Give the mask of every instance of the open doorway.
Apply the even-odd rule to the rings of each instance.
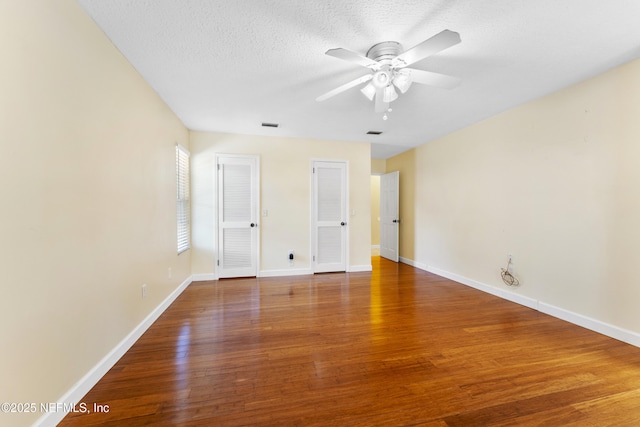
[[[380,174],[371,175],[371,249],[371,256],[380,256]]]
[[[399,212],[399,171],[383,174],[380,178],[380,256],[395,262],[399,262],[399,227],[400,223]]]
[[[370,182],[371,200],[371,256],[381,256],[395,262],[399,262],[399,228],[400,224],[399,211],[399,172],[395,171],[390,173],[378,173],[372,174]]]

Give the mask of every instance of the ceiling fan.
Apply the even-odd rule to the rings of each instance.
[[[355,52],[341,48],[330,49],[325,54],[369,68],[372,72],[328,92],[315,99],[319,102],[323,101],[351,88],[364,83],[370,82],[360,90],[370,101],[375,100],[375,112],[384,112],[389,111],[389,103],[399,98],[395,88],[399,89],[401,93],[405,93],[413,82],[450,89],[458,85],[461,80],[455,77],[407,67],[412,64],[425,58],[457,44],[461,41],[459,33],[448,30],[444,30],[403,53],[402,47],[398,42],[392,41],[381,42],[371,47],[365,57]]]

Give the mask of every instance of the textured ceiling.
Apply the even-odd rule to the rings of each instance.
[[[233,133],[372,142],[372,158],[387,158],[528,101],[580,81],[640,56],[640,0],[471,0],[317,1],[275,0],[77,0],[122,53],[190,129]],[[323,54],[329,49],[342,47],[365,55],[370,46],[382,41],[398,41],[406,50],[445,29],[459,32],[463,42],[411,66],[460,77],[463,83],[451,90],[415,84],[390,105],[393,109],[386,122],[356,87],[320,103],[315,101],[317,96],[368,73],[367,69]],[[261,122],[280,123],[280,128],[261,128]],[[368,130],[384,132],[378,136],[365,135]]]

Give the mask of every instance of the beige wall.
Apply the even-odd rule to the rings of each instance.
[[[417,184],[416,183],[416,169],[415,150],[413,149],[386,160],[386,168],[387,172],[399,171],[399,213],[401,222],[399,228],[399,256],[411,260],[415,260],[415,242],[416,238],[415,219],[415,201]]]
[[[176,256],[175,143],[188,144],[188,131],[73,0],[7,0],[0,2],[0,94],[0,192],[3,200],[0,212],[0,333],[3,350],[0,354],[0,402],[56,402],[126,336],[172,291],[190,276],[190,253]],[[30,414],[0,414],[0,425],[31,425],[42,413]],[[141,299],[141,283],[148,284],[148,297]],[[172,267],[172,279],[168,278],[168,267]]]
[[[261,272],[290,274],[292,269],[301,272],[311,269],[310,236],[310,168],[312,159],[339,159],[349,161],[350,209],[356,212],[349,220],[350,238],[349,264],[353,268],[370,267],[371,234],[370,215],[370,147],[368,143],[350,143],[304,139],[254,136],[191,131],[193,206],[194,233],[192,270],[195,275],[213,275],[216,250],[214,219],[215,154],[247,154],[260,156],[261,187],[260,198],[261,209],[268,209],[268,216],[260,218]],[[290,267],[287,256],[290,249],[295,251],[295,264]]]
[[[386,173],[386,160],[384,159],[371,159],[371,173],[376,175],[380,175]]]
[[[506,289],[500,278],[500,268],[505,266],[508,253],[513,255],[515,275],[522,281],[519,288],[509,290],[550,306],[636,333],[640,333],[640,272],[636,266],[640,248],[640,166],[640,59],[591,79],[517,108],[415,149],[415,251],[412,255],[403,247],[400,252],[422,265],[453,273],[498,289]],[[387,162],[387,170],[393,170],[399,161],[405,170],[413,168],[413,160],[404,154]]]

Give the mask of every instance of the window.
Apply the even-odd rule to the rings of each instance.
[[[179,254],[189,249],[191,244],[190,237],[191,230],[190,223],[190,184],[189,180],[190,170],[189,164],[190,158],[190,153],[183,147],[177,144],[176,150],[177,208],[177,250]]]

